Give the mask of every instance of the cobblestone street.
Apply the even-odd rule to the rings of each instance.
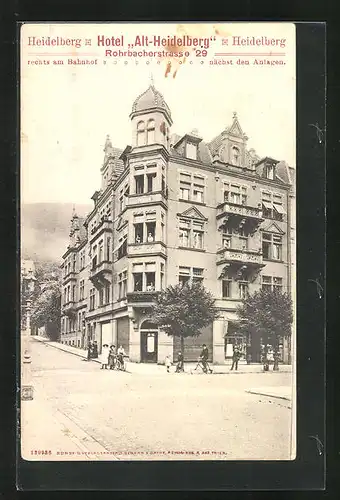
[[[290,458],[291,426],[291,401],[270,396],[271,391],[281,388],[290,389],[292,374],[287,372],[272,373],[216,374],[211,375],[167,373],[158,369],[153,373],[129,373],[105,370],[101,370],[99,363],[87,362],[76,356],[31,339],[32,361],[32,375],[35,394],[33,401],[24,402],[22,409],[23,440],[25,447],[25,458],[32,459],[32,450],[52,451],[49,459],[61,459],[60,453],[66,453],[65,458],[73,460],[88,459],[92,460],[189,459],[252,459],[281,460]],[[248,393],[255,388],[262,388],[262,395]],[[64,438],[59,440],[55,420],[60,424],[59,434]],[[34,418],[40,414],[44,418]]]

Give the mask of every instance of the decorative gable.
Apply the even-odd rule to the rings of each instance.
[[[191,207],[183,212],[184,213],[178,213],[177,215],[181,217],[187,218],[191,218],[198,219],[206,221],[208,219],[195,207],[193,206]]]
[[[285,234],[283,230],[274,222],[270,222],[267,226],[263,227],[262,226],[262,231],[267,232],[274,233],[282,235]]]

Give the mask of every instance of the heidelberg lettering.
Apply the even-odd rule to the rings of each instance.
[[[110,37],[106,37],[102,35],[98,35],[97,40],[97,45],[100,46],[123,46],[124,44],[124,36],[122,35],[118,37],[112,36]]]

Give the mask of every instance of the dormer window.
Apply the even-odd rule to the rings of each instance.
[[[274,165],[272,164],[267,164],[266,169],[266,175],[267,179],[274,180],[274,173],[275,173],[274,169]]]
[[[238,147],[234,146],[232,148],[232,164],[237,166],[240,165],[240,151]]]
[[[197,145],[187,142],[186,147],[186,157],[190,159],[197,160]]]

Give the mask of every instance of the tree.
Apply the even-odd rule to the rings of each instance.
[[[51,282],[40,294],[35,301],[32,308],[31,321],[33,326],[40,327],[45,326],[46,330],[46,333],[51,340],[57,340],[59,336],[59,329],[61,313],[61,302],[60,291],[58,282]]]
[[[264,345],[263,361],[268,367],[268,348],[270,344],[273,348],[274,354],[274,363],[273,370],[278,370],[279,350],[280,341],[285,337],[291,336],[291,326],[293,321],[292,302],[289,295],[276,289],[272,291],[262,289],[247,297],[238,308],[237,311],[240,322],[240,329],[249,336],[257,335],[261,337]]]
[[[201,333],[201,329],[212,323],[217,316],[217,312],[214,306],[214,299],[211,293],[202,286],[200,282],[195,282],[191,284],[187,283],[168,287],[160,293],[154,306],[152,312],[153,321],[164,330],[166,334],[170,336],[179,337],[181,341],[181,349],[183,355],[184,353],[184,338],[191,337],[198,337]]]

